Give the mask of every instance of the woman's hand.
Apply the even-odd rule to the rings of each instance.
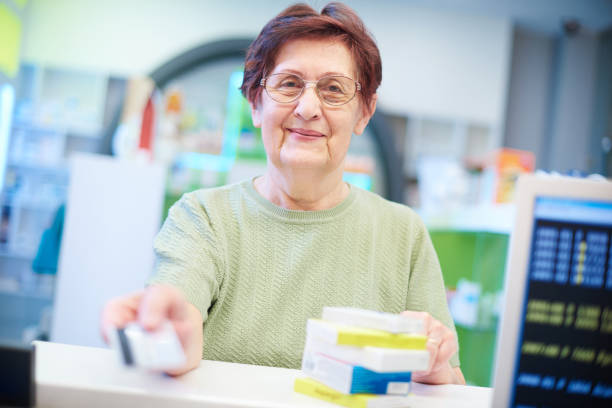
[[[457,340],[452,330],[445,326],[426,312],[405,311],[400,314],[413,318],[422,320],[424,323],[424,333],[428,338],[426,347],[430,354],[430,362],[428,371],[417,372],[413,373],[412,379],[417,382],[432,384],[465,384],[465,380],[459,367],[452,368],[449,361],[454,353],[458,350]]]
[[[116,327],[122,327],[131,322],[138,321],[144,329],[151,331],[157,330],[165,319],[172,323],[185,353],[187,361],[186,366],[166,372],[171,375],[180,375],[198,366],[202,357],[203,335],[202,329],[203,321],[201,314],[193,305],[189,303],[177,289],[171,286],[159,285],[153,285],[144,290],[110,300],[105,306],[102,314],[101,325],[102,334],[106,342],[109,342],[109,331]]]

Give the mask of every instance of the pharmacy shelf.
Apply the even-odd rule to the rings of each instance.
[[[2,288],[0,291],[0,297],[19,299],[34,300],[49,302],[53,300],[53,295],[36,291],[17,291],[9,290]]]
[[[31,261],[34,258],[35,254],[33,253],[22,251],[16,251],[5,249],[0,249],[0,258],[9,258],[22,260],[26,261],[27,260]]]
[[[436,211],[424,211],[416,210],[425,223],[428,229],[437,230],[474,231],[511,234],[514,224],[516,208],[514,204],[499,204],[495,205],[481,205]]]
[[[44,173],[46,174],[51,173],[61,175],[68,175],[68,167],[65,163],[54,165],[42,165],[22,163],[12,162],[8,162],[7,165],[8,168],[12,168],[33,173]]]

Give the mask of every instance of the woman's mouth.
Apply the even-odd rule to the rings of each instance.
[[[299,137],[314,138],[318,138],[325,137],[325,135],[321,133],[314,130],[299,128],[288,128],[289,132]]]

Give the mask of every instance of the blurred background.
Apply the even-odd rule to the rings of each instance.
[[[245,49],[268,20],[293,1],[138,0],[101,2],[90,0],[0,0],[0,342],[25,343],[38,338],[75,344],[102,345],[97,329],[100,307],[108,298],[141,287],[153,267],[152,240],[172,203],[186,191],[234,182],[262,173],[266,163],[259,131],[252,126],[248,105],[239,92]],[[584,176],[595,174],[610,178],[612,167],[612,0],[379,0],[346,2],[357,11],[377,40],[383,59],[383,81],[379,91],[379,109],[363,136],[354,136],[345,168],[345,180],[412,207],[425,219],[442,265],[450,308],[458,329],[463,372],[470,384],[490,386],[507,248],[514,219],[513,190],[519,173],[541,171]],[[319,11],[325,1],[307,1]]]

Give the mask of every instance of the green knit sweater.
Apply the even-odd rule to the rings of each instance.
[[[306,319],[320,317],[323,306],[350,306],[395,313],[407,310],[427,311],[449,327],[454,328],[447,306],[441,270],[427,231],[417,215],[408,207],[388,201],[373,193],[351,186],[349,196],[334,208],[318,211],[299,211],[280,208],[256,193],[251,179],[240,183],[186,194],[172,207],[154,245],[157,258],[155,273],[150,283],[163,283],[177,286],[204,317],[204,335],[203,358],[252,364],[299,368],[304,345]],[[456,354],[451,361],[454,367],[460,363]]]

